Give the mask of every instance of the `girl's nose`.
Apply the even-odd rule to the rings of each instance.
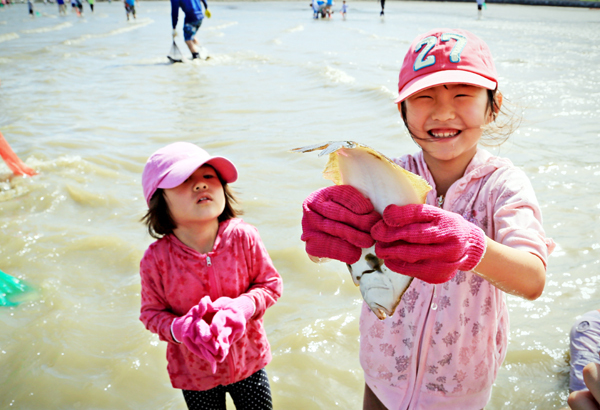
[[[203,190],[207,188],[207,184],[206,183],[202,181],[198,181],[198,182],[194,184],[194,191],[199,191]]]
[[[440,121],[445,121],[449,120],[454,119],[455,115],[454,107],[450,104],[446,104],[442,102],[436,104],[434,111],[433,109],[432,119]]]

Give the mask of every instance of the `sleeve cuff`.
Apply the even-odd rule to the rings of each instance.
[[[476,227],[478,235],[477,234],[473,235],[473,240],[471,248],[471,258],[466,262],[467,266],[463,267],[466,269],[460,269],[465,271],[474,270],[479,264],[483,259],[487,250],[487,237],[484,231],[480,227]]]
[[[248,320],[253,317],[256,312],[256,305],[253,298],[249,296],[242,295],[232,302],[234,309],[238,309],[242,311],[246,320]]]
[[[177,343],[180,344],[182,343],[174,336],[174,326],[175,320],[178,318],[174,318],[172,322],[171,323],[170,330],[172,339]]]

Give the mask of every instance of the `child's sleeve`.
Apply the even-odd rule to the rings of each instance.
[[[494,240],[510,247],[531,253],[539,257],[546,267],[548,258],[555,246],[554,241],[546,236],[542,223],[542,213],[530,181],[524,173],[517,169],[510,169],[502,174],[496,185],[495,200],[493,213],[494,231]]]
[[[171,334],[171,324],[173,320],[177,316],[170,311],[170,307],[166,300],[160,279],[160,269],[154,258],[149,248],[144,255],[140,263],[141,289],[141,309],[140,320],[150,332],[157,333],[161,341],[175,342]]]
[[[179,8],[179,1],[177,0],[172,0],[170,1],[171,5],[171,10],[172,24],[172,28],[175,29],[177,25],[178,20]]]
[[[250,241],[251,263],[251,283],[250,287],[246,293],[246,295],[251,297],[254,301],[256,308],[253,318],[257,319],[263,316],[267,308],[273,305],[281,295],[283,290],[283,284],[282,279],[275,268],[269,255],[262,241],[256,228],[252,227],[249,231],[251,235]]]

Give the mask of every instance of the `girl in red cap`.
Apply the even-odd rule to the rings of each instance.
[[[410,46],[400,70],[398,108],[411,137],[420,148],[418,153],[394,159],[400,166],[424,178],[433,187],[423,205],[388,206],[380,218],[373,218],[372,207],[363,214],[354,213],[352,204],[366,201],[355,188],[342,185],[325,188],[310,195],[304,203],[303,237],[308,255],[335,259],[351,264],[357,262],[361,252],[354,239],[370,235],[378,257],[393,271],[415,277],[392,317],[380,321],[364,302],[360,322],[360,360],[366,380],[363,409],[415,409],[483,409],[488,402],[498,370],[506,355],[509,318],[505,293],[531,300],[538,298],[544,289],[547,258],[555,245],[543,231],[541,212],[529,179],[507,159],[496,157],[478,146],[482,137],[493,130],[503,105],[491,52],[483,41],[468,31],[452,29],[436,29],[417,37]],[[320,214],[322,223],[314,224],[314,213]]]
[[[149,208],[143,219],[151,236],[157,239],[146,251],[140,264],[141,286],[141,320],[147,328],[168,343],[167,352],[168,370],[173,387],[181,389],[189,409],[226,409],[225,392],[229,393],[238,409],[272,409],[271,393],[265,367],[271,361],[271,354],[262,319],[267,308],[273,305],[282,294],[282,282],[255,228],[237,217],[240,213],[233,205],[236,201],[228,185],[237,179],[237,169],[227,158],[211,156],[193,143],[177,142],[156,151],[147,161],[142,177],[144,195]]]

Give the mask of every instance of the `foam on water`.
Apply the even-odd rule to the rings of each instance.
[[[334,83],[349,84],[353,83],[357,80],[340,69],[333,68],[329,66],[324,67],[322,72],[329,82],[330,81]]]
[[[13,33],[9,33],[0,35],[0,43],[3,42],[18,39],[19,37],[19,35],[15,32],[11,32]]]
[[[152,24],[154,21],[148,18],[136,20],[135,24],[132,24],[126,27],[115,29],[105,33],[95,34],[89,34],[83,35],[75,39],[67,40],[62,44],[69,45],[73,45],[81,43],[90,39],[95,39],[104,38],[121,34],[129,32],[140,29],[147,25]]]
[[[298,25],[294,27],[286,30],[286,32],[292,33],[299,32],[303,31],[304,29],[304,25]]]
[[[216,26],[214,26],[203,28],[203,30],[208,31],[216,31],[221,30],[234,26],[238,25],[239,23],[235,21],[231,21],[233,22],[228,22],[220,24]]]
[[[60,30],[67,28],[72,26],[72,23],[68,22],[67,22],[56,25],[34,29],[24,30],[20,31],[25,34],[30,34],[43,33]]]

